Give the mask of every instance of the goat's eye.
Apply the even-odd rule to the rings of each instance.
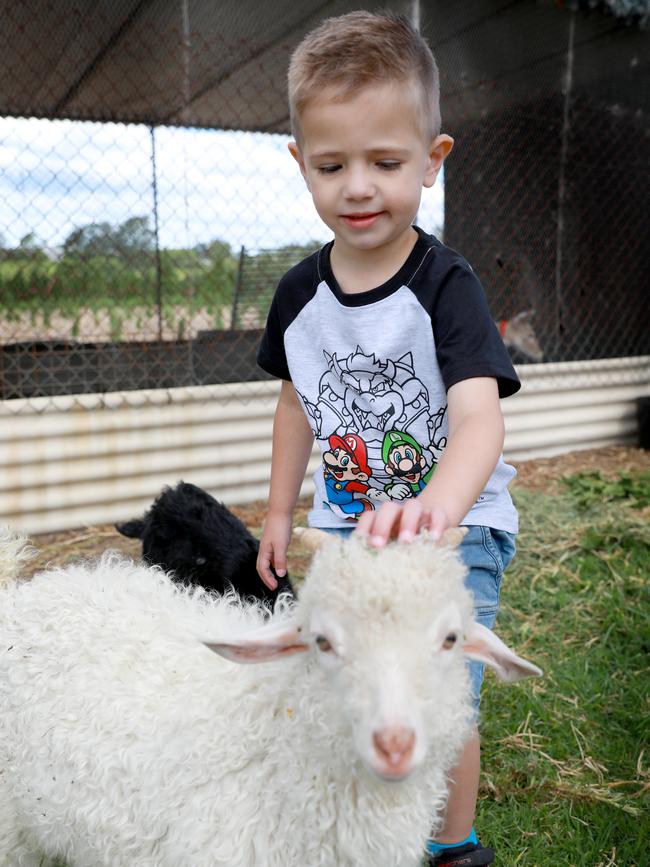
[[[442,643],[442,649],[448,650],[452,648],[455,644],[457,640],[457,635],[454,633],[449,633],[445,638]]]
[[[333,650],[332,645],[326,637],[322,635],[317,635],[315,641],[316,645],[321,652],[329,652]]]

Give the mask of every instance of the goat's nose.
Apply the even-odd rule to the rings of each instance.
[[[391,726],[378,731],[373,734],[373,743],[377,752],[387,764],[395,766],[400,765],[412,755],[415,745],[415,733],[413,729],[400,726]]]

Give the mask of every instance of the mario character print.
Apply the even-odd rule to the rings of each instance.
[[[363,512],[374,508],[370,499],[381,497],[381,491],[370,487],[368,481],[372,473],[367,461],[367,451],[365,443],[358,435],[350,433],[342,437],[334,434],[328,438],[329,450],[323,453],[323,464],[325,484],[329,506],[348,520],[356,520]]]

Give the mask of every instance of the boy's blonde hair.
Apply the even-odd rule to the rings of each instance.
[[[437,65],[428,44],[405,16],[388,13],[377,14],[358,10],[342,16],[325,19],[320,25],[305,36],[292,55],[288,73],[288,85],[291,125],[293,136],[300,141],[299,116],[307,102],[321,94],[324,88],[335,88],[342,99],[348,97],[364,86],[394,82],[410,84],[419,90],[419,101],[424,122],[424,131],[427,137],[434,137],[440,132],[439,79]]]

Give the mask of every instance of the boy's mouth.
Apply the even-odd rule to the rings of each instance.
[[[366,228],[370,226],[382,216],[383,212],[373,212],[371,213],[360,213],[346,214],[342,215],[343,221],[349,226],[357,228]]]

